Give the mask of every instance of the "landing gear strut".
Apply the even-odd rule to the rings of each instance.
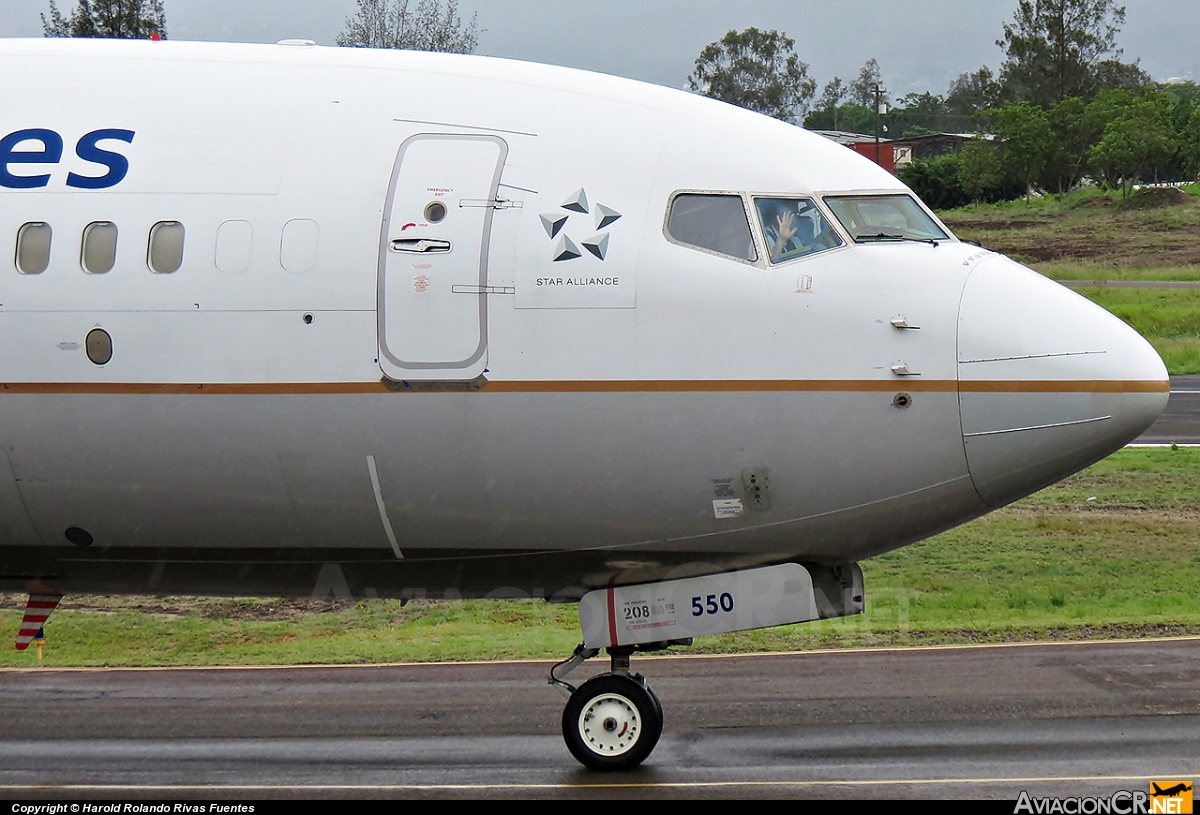
[[[561,678],[586,660],[597,655],[600,649],[588,649],[581,644],[571,658],[551,669],[549,682],[569,697],[562,718],[563,736],[568,749],[579,762],[591,769],[601,771],[631,770],[641,764],[652,752],[663,732],[663,713],[660,701],[640,674],[630,674],[630,655],[636,650],[662,650],[666,645],[608,648],[611,664],[610,672],[593,677],[576,689]]]

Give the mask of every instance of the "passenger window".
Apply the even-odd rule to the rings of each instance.
[[[215,257],[215,264],[222,272],[241,273],[250,267],[253,243],[253,228],[249,222],[242,220],[224,221],[218,228]]]
[[[667,225],[667,236],[680,243],[747,261],[758,259],[744,205],[741,196],[713,194],[679,194],[672,200]]]
[[[17,237],[16,264],[18,271],[23,274],[39,274],[45,271],[49,263],[52,235],[51,227],[47,224],[42,222],[30,222],[20,227]]]
[[[164,274],[176,272],[182,266],[185,231],[184,226],[176,221],[164,221],[155,224],[150,230],[147,260],[150,270],[155,273]]]
[[[288,272],[299,273],[307,272],[316,265],[318,249],[319,229],[316,221],[309,219],[292,219],[284,225],[281,238],[280,261],[282,267]]]
[[[811,200],[800,198],[756,198],[755,203],[772,263],[777,264],[843,245],[843,241]]]
[[[118,231],[116,225],[110,222],[93,222],[84,228],[81,261],[84,271],[93,274],[105,274],[114,268]]]

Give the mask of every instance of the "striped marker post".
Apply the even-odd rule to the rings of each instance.
[[[23,652],[35,638],[43,638],[41,631],[45,622],[62,599],[63,595],[30,595],[28,600],[25,614],[16,638],[16,649]]]

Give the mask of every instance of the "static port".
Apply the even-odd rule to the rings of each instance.
[[[912,398],[910,394],[901,392],[896,394],[891,405],[899,409],[907,409],[912,403]]]
[[[305,324],[312,324],[314,320],[314,317],[312,313],[307,313],[303,315],[303,320]]]

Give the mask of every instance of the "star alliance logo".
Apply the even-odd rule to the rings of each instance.
[[[608,252],[609,233],[602,231],[622,217],[621,213],[600,203],[594,204],[594,213],[589,205],[585,190],[580,188],[559,207],[567,213],[557,212],[540,215],[543,227],[551,240],[558,239],[552,254],[553,262],[568,261],[580,258],[585,250],[603,262]],[[582,250],[563,230],[573,213],[593,216],[597,234],[581,242]]]

